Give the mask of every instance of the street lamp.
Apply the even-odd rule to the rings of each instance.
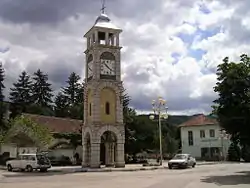
[[[223,129],[221,130],[220,131],[220,135],[222,150],[223,160],[226,160],[225,154],[224,141],[224,140],[228,140],[230,137],[230,135],[226,133],[227,132]]]
[[[158,100],[153,100],[152,103],[152,107],[154,114],[149,116],[150,121],[151,120],[153,120],[158,117],[155,116],[158,116],[159,132],[159,138],[160,160],[160,165],[162,165],[163,158],[162,149],[162,132],[161,123],[161,119],[166,119],[168,118],[167,111],[168,108],[166,106],[166,102],[162,97],[158,97]]]

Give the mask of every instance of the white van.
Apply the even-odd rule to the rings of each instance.
[[[19,154],[17,158],[6,162],[7,169],[8,171],[12,171],[14,169],[19,169],[17,170],[32,172],[35,168],[35,170],[39,169],[42,172],[46,172],[51,166],[50,160],[43,154]]]

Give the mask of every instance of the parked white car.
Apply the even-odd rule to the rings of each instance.
[[[196,164],[196,159],[189,154],[176,154],[168,163],[169,170],[170,169],[175,168],[175,167],[180,168],[185,168],[192,167],[194,168]]]
[[[10,160],[6,162],[7,169],[8,171],[12,171],[14,169],[19,169],[17,170],[32,172],[34,169],[37,170],[39,169],[41,172],[46,172],[51,166],[50,160],[44,155],[42,154],[20,154],[16,159]]]

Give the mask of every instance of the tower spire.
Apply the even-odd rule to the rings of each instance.
[[[102,4],[101,13],[104,14],[105,14],[105,7],[106,9],[105,4],[105,0],[102,0]]]

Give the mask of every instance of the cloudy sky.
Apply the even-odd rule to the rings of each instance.
[[[242,53],[247,53],[250,48],[250,21],[249,0],[135,0],[106,0],[106,12],[114,23],[123,29],[121,41],[122,47],[122,65],[123,79],[128,92],[132,99],[131,105],[139,111],[149,111],[151,107],[151,100],[160,95],[166,99],[171,113],[180,114],[187,114],[209,112],[212,101],[217,97],[212,88],[216,82],[216,67],[226,55],[233,60]],[[30,74],[39,68],[49,74],[49,78],[55,90],[65,85],[65,81],[71,72],[76,72],[84,77],[85,58],[83,52],[85,50],[86,42],[83,36],[94,23],[96,17],[100,14],[101,0],[0,0],[0,58],[6,71],[6,93],[22,70],[27,70]]]

